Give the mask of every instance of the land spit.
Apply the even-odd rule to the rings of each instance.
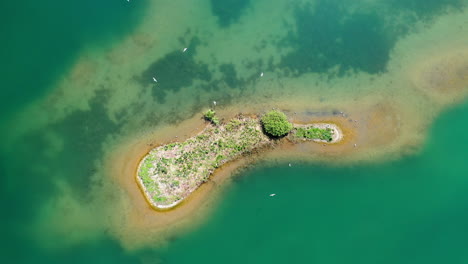
[[[137,182],[149,204],[156,210],[165,210],[173,208],[180,203],[199,187],[208,180],[211,175],[222,165],[240,158],[254,154],[262,150],[271,148],[283,142],[299,143],[305,141],[313,141],[328,144],[339,142],[343,136],[338,126],[332,123],[293,124],[293,128],[287,136],[282,138],[271,138],[263,131],[260,119],[256,116],[246,116],[240,114],[226,123],[216,125],[212,123],[208,124],[200,133],[182,142],[176,142],[159,146],[151,150],[140,162],[136,176]]]

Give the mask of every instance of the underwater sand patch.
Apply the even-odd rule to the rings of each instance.
[[[136,45],[145,49],[148,49],[153,47],[155,43],[155,41],[154,37],[149,35],[145,33],[137,33],[139,34],[132,35],[131,40],[132,38],[133,43],[137,44]]]
[[[89,85],[90,81],[93,79],[96,72],[97,66],[95,62],[89,59],[81,59],[72,70],[70,74],[70,81],[74,83],[74,84],[85,85]]]
[[[127,48],[123,51],[115,48],[106,53],[105,58],[110,62],[114,64],[129,63],[133,61],[146,55],[146,57],[158,42],[158,37],[153,36],[146,33],[136,33],[128,38],[124,43]]]
[[[468,89],[468,51],[462,50],[457,51],[444,54],[439,54],[431,58],[426,59],[415,67],[415,69],[410,73],[412,74],[411,78],[415,86],[438,101],[444,102],[456,99],[458,97],[462,98],[466,93]]]
[[[397,115],[397,111],[389,104],[384,103],[380,103],[372,107],[369,111],[365,121],[367,128],[367,132],[366,139],[368,144],[373,145],[379,145],[388,144],[396,139],[400,133],[400,121]]]

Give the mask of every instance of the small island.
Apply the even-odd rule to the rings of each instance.
[[[197,135],[182,142],[171,143],[154,148],[140,162],[137,172],[137,181],[147,200],[153,208],[162,210],[172,208],[181,202],[186,198],[202,184],[207,181],[217,168],[226,163],[268,148],[285,140],[293,142],[299,142],[309,140],[326,143],[337,143],[342,137],[339,129],[335,124],[323,123],[317,123],[302,125],[295,125],[289,122],[284,112],[274,110],[267,113],[260,118],[256,116],[249,116],[240,114],[227,122],[221,122],[212,108],[204,113],[203,118],[209,123],[206,128]]]

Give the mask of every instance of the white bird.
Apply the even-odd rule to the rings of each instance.
[[[215,101],[213,101],[214,106],[216,106],[217,102]]]
[[[357,144],[354,144],[354,147],[357,147]]]
[[[154,77],[152,77],[152,78],[154,82],[158,82],[156,78]]]
[[[290,162],[289,165],[290,168],[292,166]]]
[[[264,73],[262,72],[261,71],[260,77],[263,77]]]
[[[184,52],[186,52],[188,48],[184,48],[183,51]]]
[[[273,193],[268,196],[272,197],[276,195],[277,194]]]

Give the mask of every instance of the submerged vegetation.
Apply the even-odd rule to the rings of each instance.
[[[150,151],[140,164],[137,175],[140,184],[149,202],[154,206],[161,209],[173,207],[185,198],[202,184],[207,181],[216,168],[243,155],[247,155],[255,150],[272,145],[275,141],[268,136],[281,137],[292,131],[291,136],[283,140],[290,140],[296,138],[319,140],[330,142],[333,140],[334,130],[330,128],[328,124],[319,124],[306,127],[298,127],[294,129],[284,113],[277,111],[272,111],[264,115],[261,119],[239,115],[226,123],[220,123],[215,111],[211,109],[203,113],[204,119],[211,122],[201,133],[183,142],[176,142],[160,146]]]
[[[287,119],[286,115],[282,112],[274,110],[273,110],[264,115],[261,120],[265,131],[268,134],[275,137],[280,137],[285,135],[289,133],[293,127],[292,125]]]

